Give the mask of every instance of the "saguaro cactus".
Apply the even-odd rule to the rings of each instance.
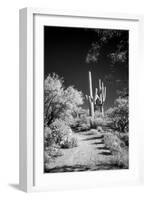
[[[94,115],[94,107],[93,94],[92,84],[92,80],[91,71],[89,71],[89,86],[90,96],[88,97],[90,106],[90,115],[93,119]]]
[[[104,105],[106,98],[106,88],[100,78],[99,80],[99,96],[97,93],[97,96],[95,104],[96,104],[100,107],[100,111],[102,114],[103,116],[104,114]]]
[[[95,88],[95,93],[93,98],[92,80],[92,78],[91,71],[89,71],[89,86],[90,96],[87,96],[86,94],[86,98],[88,99],[90,107],[90,115],[93,119],[94,117],[94,105],[97,105],[99,107],[100,111],[102,114],[103,116],[104,114],[104,103],[106,99],[106,88],[101,80],[100,78],[99,81],[99,89],[97,88]]]

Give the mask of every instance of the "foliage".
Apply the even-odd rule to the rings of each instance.
[[[124,143],[128,148],[129,144],[129,132],[125,132],[127,133],[121,133],[120,132],[119,137]]]
[[[87,115],[89,114],[82,115],[80,118],[76,119],[74,125],[72,127],[74,130],[79,131],[86,131],[92,129],[102,129],[103,126],[106,126],[107,122],[106,119],[100,112],[96,111],[95,114],[95,118],[93,118],[89,116]]]
[[[70,127],[75,122],[75,118],[76,118],[81,108],[80,107],[83,103],[83,99],[82,92],[76,90],[72,85],[67,88],[64,87],[64,82],[63,78],[60,78],[57,74],[53,73],[54,74],[49,74],[46,78],[44,84],[44,139],[44,143],[45,153],[44,157],[45,161],[45,165],[54,160],[56,157],[61,155],[61,148],[71,148],[77,146],[77,141],[76,137],[73,136],[72,131]]]
[[[51,127],[45,127],[45,147],[49,147],[55,145],[55,144],[62,148],[71,148],[77,146],[77,140],[76,136],[74,136],[72,131],[70,127],[63,121],[61,119],[57,119],[49,126]]]
[[[100,111],[96,110],[95,111],[95,118],[104,118],[104,117]]]
[[[113,156],[112,156],[110,161],[111,163],[111,165],[115,165],[122,168],[128,168],[129,163],[128,152],[128,148],[125,144],[125,142],[120,139],[116,134],[112,133],[105,133],[104,136],[104,142],[107,148],[109,148],[113,154]]]
[[[75,124],[71,127],[76,131],[85,131],[89,130],[91,126],[90,125],[90,121],[91,117],[85,116],[83,116],[79,118],[75,121]]]
[[[122,98],[128,98],[129,96],[129,92],[128,87],[123,88],[122,90],[118,90],[116,91],[119,97]]]
[[[112,156],[110,160],[111,164],[111,165],[116,166],[120,168],[128,169],[129,165],[129,159],[128,150],[123,148],[122,147],[121,151],[118,152]]]
[[[68,110],[64,113],[62,113],[60,114],[60,118],[58,119],[60,119],[65,122],[66,122],[67,125],[71,127],[75,122],[76,118],[76,116],[75,118],[73,114],[71,114],[71,112],[72,111]]]
[[[112,128],[121,132],[128,132],[129,119],[127,118],[129,118],[128,107],[128,98],[120,98],[120,97],[115,101],[115,105],[114,107],[107,110],[107,112],[106,112],[108,117],[111,118],[112,122],[111,124]]]
[[[107,148],[108,147],[111,151],[115,152],[116,151],[120,151],[122,146],[124,146],[124,145],[123,141],[120,140],[118,136],[112,133],[105,133],[104,136],[104,142]]]
[[[98,118],[91,119],[90,122],[90,127],[94,129],[98,129],[98,127],[102,127],[106,125],[106,121],[104,117],[96,117]]]
[[[69,115],[71,118],[73,114],[77,114],[80,108],[79,106],[83,104],[83,97],[82,92],[81,92],[77,90],[72,86],[70,86],[67,88],[64,87],[63,82],[64,84],[63,78],[60,78],[57,74],[53,73],[54,74],[49,74],[44,83],[44,103],[45,101],[44,108],[44,116],[45,126],[49,126],[55,119],[60,118],[63,120],[65,120],[69,119]]]
[[[45,148],[52,145],[53,144],[55,144],[56,136],[52,134],[52,130],[48,127],[45,127],[44,130],[44,146]]]
[[[57,156],[61,156],[62,154],[60,149],[63,148],[72,148],[77,146],[78,145],[77,138],[74,136],[73,136],[71,128],[63,121],[61,119],[57,119],[49,126],[51,127],[45,127],[44,132],[44,140],[45,138],[44,145],[45,151],[44,155],[45,165],[48,164],[54,160]]]
[[[49,161],[50,158],[50,160],[57,157],[57,156],[61,156],[62,154],[58,145],[53,145],[51,146],[50,146],[46,148],[45,149],[45,158],[44,158],[46,163],[47,162]]]
[[[46,170],[48,164],[54,161],[56,157],[61,156],[63,155],[58,145],[51,145],[53,146],[46,147],[44,151],[44,166]]]
[[[63,138],[63,139],[60,143],[61,148],[71,148],[79,146],[78,145],[78,141],[76,137],[77,136],[70,136]]]
[[[63,139],[65,137],[70,136],[72,135],[72,131],[70,127],[65,123],[65,121],[60,120],[62,119],[56,119],[50,126],[51,131],[52,129],[52,134],[54,138],[54,142],[57,144],[61,144],[60,143]]]
[[[97,34],[97,41],[92,43],[91,48],[88,53],[86,59],[87,63],[93,62],[97,62],[97,60],[104,56],[109,59],[110,59],[110,62],[114,64],[119,62],[122,63],[127,63],[128,61],[128,31],[115,30],[105,29],[95,29],[95,31]]]

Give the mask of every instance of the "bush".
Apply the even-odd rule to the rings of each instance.
[[[82,116],[82,117],[76,120],[74,125],[71,127],[76,131],[86,131],[90,129],[90,117],[84,116]]]
[[[67,87],[67,89],[64,85],[64,81],[62,77],[61,79],[57,74],[53,73],[54,74],[49,74],[46,78],[44,82],[44,122],[45,126],[50,126],[51,123],[57,119],[61,117],[64,122],[64,116],[68,114],[68,118],[66,118],[68,121],[70,115],[71,119],[74,113],[77,113],[83,103],[83,95],[81,91],[79,91],[72,86]]]
[[[58,145],[53,145],[49,147],[47,147],[45,148],[44,153],[44,163],[48,163],[52,161],[57,157],[62,155],[62,154],[61,150],[60,150]]]
[[[104,142],[107,148],[109,148],[112,152],[119,151],[120,151],[121,147],[125,145],[124,144],[123,141],[120,140],[118,136],[112,133],[105,133],[104,136]]]
[[[48,127],[45,127],[44,130],[44,146],[46,147],[50,146],[55,143],[56,138],[55,135],[52,134],[52,130]]]
[[[78,142],[76,136],[74,136],[72,131],[70,127],[63,121],[59,119],[57,119],[49,126],[51,127],[45,127],[45,149],[47,149],[48,153],[52,157],[54,152],[55,152],[61,148],[72,148],[77,146],[78,144]]]
[[[111,108],[108,110],[107,111],[107,116],[111,119],[111,123],[110,124],[111,128],[112,128],[119,131],[120,132],[128,132],[129,126],[128,128],[129,124],[129,120],[128,117],[129,119],[128,110],[128,99],[126,98],[119,98],[117,99],[116,99],[115,103],[115,107]]]
[[[95,118],[104,118],[103,114],[99,111],[97,110],[96,109],[94,116],[95,114]]]
[[[106,121],[104,117],[97,117],[99,118],[92,119],[90,120],[90,124],[91,128],[96,129],[99,127],[104,126],[106,125]]]
[[[107,123],[105,118],[103,117],[96,118],[92,119],[91,117],[87,116],[82,116],[82,117],[76,120],[74,125],[72,127],[74,130],[79,131],[87,131],[91,129],[99,129],[98,127],[106,126],[106,122]]]
[[[122,141],[123,141],[128,148],[129,144],[129,133],[128,132],[126,133],[120,133],[120,136],[119,136]]]
[[[60,143],[61,148],[70,148],[77,147],[78,146],[78,142],[76,137],[74,136],[70,136],[72,137],[67,137],[63,139]]]
[[[59,119],[56,119],[50,126],[50,128],[52,132],[52,136],[54,139],[54,143],[59,144],[60,144],[60,143],[63,139],[64,137],[72,135],[72,131],[70,127],[63,121]]]
[[[76,127],[78,131],[86,131],[90,129],[90,125],[88,124],[79,124],[78,127]]]
[[[106,134],[105,132],[104,137],[104,142],[107,148],[109,148],[113,154],[113,155],[110,161],[112,165],[113,165],[123,168],[128,168],[129,163],[128,152],[128,148],[125,144],[124,141],[121,140],[117,135],[117,134],[108,133]]]
[[[111,165],[116,166],[120,168],[128,169],[129,167],[129,161],[128,150],[124,148],[122,148],[121,151],[120,151],[116,153],[112,156],[110,161],[111,163]]]

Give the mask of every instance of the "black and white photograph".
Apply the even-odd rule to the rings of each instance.
[[[129,169],[129,30],[110,29],[96,28],[44,26],[44,117],[44,173],[75,172],[83,171],[114,170]]]

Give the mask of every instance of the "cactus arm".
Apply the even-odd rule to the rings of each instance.
[[[85,97],[88,101],[89,100],[89,96],[87,95],[85,95]]]
[[[96,87],[95,90],[94,100],[94,104],[95,104],[98,97],[97,92],[98,94],[98,89]]]
[[[93,97],[92,82],[92,77],[91,72],[90,70],[88,74],[89,76],[89,91],[90,95],[88,95],[90,96],[86,95],[86,98],[89,102],[89,106],[90,116],[93,117],[94,117],[94,105],[98,104],[98,105],[100,108],[101,113],[104,115],[104,108],[103,106],[105,102],[106,98],[106,86],[105,88],[104,84],[101,79],[98,80],[99,86],[98,84],[98,88],[95,88],[95,92]]]
[[[104,102],[106,99],[106,87],[104,87]]]
[[[89,76],[89,88],[90,96],[88,97],[89,101],[89,102],[90,106],[89,104],[90,115],[93,119],[94,117],[94,101],[92,87],[92,77],[91,72],[90,70],[88,74]]]
[[[101,79],[99,79],[99,91],[101,91]]]
[[[91,71],[89,71],[89,84],[90,96],[93,97],[92,86],[92,82]]]

